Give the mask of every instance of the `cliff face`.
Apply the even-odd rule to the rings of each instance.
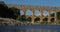
[[[17,25],[21,24],[19,23],[21,22],[13,19],[5,18],[0,18],[0,26],[7,26],[14,25],[12,26]]]

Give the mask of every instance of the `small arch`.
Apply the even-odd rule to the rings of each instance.
[[[54,11],[56,9],[54,8],[50,8],[51,11]]]
[[[34,20],[35,22],[39,22],[40,20],[39,16],[38,18],[37,16]]]
[[[27,11],[26,9],[26,14],[27,16],[31,16],[32,15],[32,11],[28,9]]]
[[[51,22],[53,23],[54,22],[54,18],[51,18]]]
[[[39,10],[36,10],[34,14],[36,16],[40,16],[41,14]]]
[[[24,14],[23,10],[20,10],[20,16],[24,15]]]
[[[48,15],[48,11],[45,9],[43,12],[43,16],[47,16]]]
[[[50,13],[51,17],[55,17],[54,16],[55,13],[53,9]]]
[[[54,13],[51,13],[51,17],[54,17]]]
[[[43,20],[43,23],[47,24],[48,18],[46,16]]]

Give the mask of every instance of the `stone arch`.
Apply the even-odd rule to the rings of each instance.
[[[51,23],[54,23],[54,18],[51,18]]]
[[[43,20],[43,23],[46,24],[47,24],[48,18],[46,16]]]
[[[49,10],[51,10],[50,15],[51,13],[51,17],[54,17],[55,11],[54,10],[56,9],[52,8]]]
[[[43,16],[47,16],[48,14],[48,10],[44,9],[43,14]]]
[[[39,16],[38,18],[37,16],[34,20],[35,22],[39,22],[40,20]]]
[[[28,9],[26,11],[26,16],[32,16],[32,11]]]
[[[49,7],[48,9],[46,9],[48,12],[48,16],[47,14],[48,19],[47,24],[51,24],[51,20],[50,22],[51,18],[51,13],[50,15],[51,11]]]
[[[24,14],[23,10],[20,10],[20,16],[24,15]]]
[[[27,19],[28,22],[31,22],[32,20],[31,16],[30,18],[29,16]]]
[[[39,10],[35,10],[34,16],[35,15],[36,16],[40,16],[41,14]]]

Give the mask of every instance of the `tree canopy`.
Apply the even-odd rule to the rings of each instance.
[[[20,10],[14,7],[9,8],[5,3],[2,4],[0,4],[0,17],[7,18],[11,18],[16,19],[16,18],[19,14],[20,12],[18,11]]]

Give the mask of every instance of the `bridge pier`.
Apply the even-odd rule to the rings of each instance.
[[[41,14],[40,19],[40,24],[44,23],[43,22],[43,9],[41,7],[40,9]]]
[[[51,21],[51,17],[50,14],[51,10],[48,10],[48,19],[47,23],[50,24],[51,23],[50,19]]]
[[[33,8],[32,10],[32,24],[34,24],[34,14],[35,10]]]
[[[55,10],[55,15],[54,19],[55,17],[54,21],[55,19],[54,24],[57,24],[58,23],[57,18],[57,10]]]

